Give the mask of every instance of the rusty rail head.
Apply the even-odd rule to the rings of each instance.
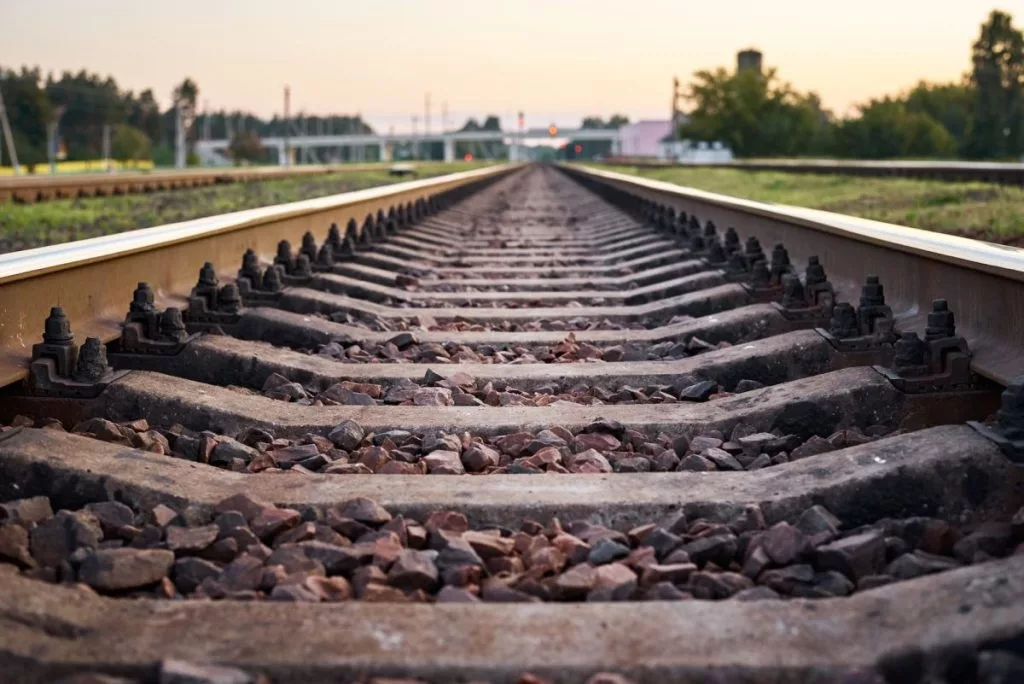
[[[349,170],[385,169],[389,164],[383,162],[364,164],[282,166],[263,166],[239,168],[203,168],[183,170],[121,171],[113,173],[97,173],[13,176],[0,177],[0,202],[13,200],[25,203],[72,197],[136,193],[152,190],[195,187],[222,183],[260,181],[289,177],[318,175]]]
[[[837,292],[837,301],[856,302],[866,275],[879,275],[900,330],[924,331],[933,299],[945,299],[956,316],[957,332],[966,338],[973,356],[972,370],[1005,386],[1024,371],[1024,250],[959,237],[816,210],[753,201],[578,165],[562,165],[571,175],[619,189],[700,218],[701,223],[710,219],[721,228],[734,227],[742,237],[755,236],[764,246],[782,242],[801,272],[811,256],[818,256]]]
[[[399,204],[405,205],[462,186],[483,181],[514,171],[519,165],[507,164],[292,203],[247,210],[69,243],[0,255],[0,388],[25,378],[33,344],[39,341],[47,313],[57,304],[66,311],[78,343],[91,335],[107,341],[117,338],[137,282],[148,281],[161,305],[179,304],[191,289],[204,262],[211,262],[217,270],[233,278],[247,249],[271,260],[281,239],[298,245],[308,230],[322,243],[333,223],[344,229],[351,219],[361,226],[365,217]]]

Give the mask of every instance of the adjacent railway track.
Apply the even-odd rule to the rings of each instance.
[[[743,159],[730,162],[704,163],[678,162],[623,158],[607,160],[611,164],[625,164],[643,168],[669,168],[675,166],[683,166],[689,168],[728,168],[752,171],[778,171],[791,173],[831,174],[873,177],[898,177],[931,180],[966,182],[975,181],[1014,185],[1024,185],[1024,163],[947,161],[907,161],[804,159]]]
[[[240,168],[209,168],[185,170],[48,175],[40,174],[0,177],[0,203],[9,201],[31,203],[68,198],[119,195],[206,186],[228,183],[260,181],[299,176],[314,176],[345,170],[355,170],[381,167],[375,164],[361,165],[318,165]]]
[[[0,452],[0,671],[18,681],[52,681],[84,671],[148,682],[361,681],[400,676],[416,681],[581,682],[747,681],[1012,682],[1024,669],[1024,394],[1020,337],[1024,261],[1019,251],[817,212],[774,207],[577,167],[505,166],[0,257],[0,345],[3,349]]]

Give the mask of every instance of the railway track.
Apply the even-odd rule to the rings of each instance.
[[[318,165],[269,167],[204,169],[108,173],[90,173],[57,175],[35,174],[27,176],[0,177],[0,203],[10,201],[28,204],[56,199],[118,195],[207,186],[227,183],[261,181],[298,176],[320,175],[347,169],[352,170],[381,167],[373,164],[365,165],[348,164],[343,166],[333,165]]]
[[[1019,682],[1024,662],[1024,389],[1018,382],[1022,261],[1017,252],[813,212],[777,209],[598,171],[529,166],[495,168],[239,216],[154,237],[128,236],[115,254],[52,248],[0,265],[5,384],[0,418],[0,680],[43,683],[86,672],[143,682],[463,681],[524,682]],[[191,258],[191,291],[181,288],[180,265]],[[111,326],[113,302],[120,301],[119,330]]]

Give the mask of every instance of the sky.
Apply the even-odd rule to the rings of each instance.
[[[1024,0],[1005,0],[994,6],[983,0],[629,0],[291,0],[0,0],[0,24],[5,28],[0,57],[2,66],[39,65],[47,72],[85,69],[114,77],[122,87],[138,91],[151,87],[164,107],[174,86],[187,76],[198,82],[201,102],[213,109],[243,109],[265,117],[282,112],[284,86],[291,88],[292,113],[359,113],[378,130],[409,131],[415,114],[423,131],[426,93],[431,95],[431,131],[439,131],[445,102],[449,127],[461,126],[467,116],[500,115],[506,128],[514,128],[517,111],[523,111],[528,127],[577,125],[583,116],[621,112],[633,119],[668,119],[673,75],[687,83],[694,70],[734,65],[736,51],[753,46],[764,53],[765,63],[800,90],[818,92],[826,107],[841,115],[868,98],[903,91],[920,80],[955,81],[968,69],[971,44],[991,9],[1007,10],[1024,27]]]

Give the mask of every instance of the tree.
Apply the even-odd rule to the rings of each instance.
[[[605,123],[601,117],[593,116],[588,116],[583,118],[581,125],[581,129],[601,129],[605,128]]]
[[[968,141],[968,135],[972,127],[974,93],[969,83],[930,84],[921,82],[907,94],[905,99],[907,111],[926,114],[943,126],[955,140],[957,153],[962,154],[966,152]]]
[[[49,100],[41,87],[41,74],[39,68],[29,69],[23,66],[20,72],[0,70],[0,90],[2,90],[18,156],[19,162],[30,167],[47,160],[47,124],[51,122],[53,117],[53,110]]]
[[[797,93],[789,84],[781,82],[773,68],[763,73],[747,70],[732,73],[720,68],[714,71],[698,71],[689,89],[688,99],[695,104],[688,121],[679,130],[680,137],[706,141],[723,141],[739,156],[799,155],[820,153],[828,135],[830,116],[822,109],[818,95]]]
[[[489,131],[501,131],[500,118],[495,115],[488,115],[485,119],[481,127],[482,130]]]
[[[262,143],[259,136],[253,131],[239,131],[234,134],[229,146],[229,153],[237,165],[243,162],[247,162],[256,163],[265,162],[267,158],[267,152]]]
[[[126,97],[128,108],[127,123],[140,130],[153,142],[161,141],[163,134],[163,128],[159,105],[156,101],[152,89],[146,89],[136,98],[130,92]]]
[[[973,45],[971,83],[974,89],[973,121],[967,151],[970,156],[984,158],[1019,157],[1024,149],[1024,104],[1021,97],[1024,86],[1024,36],[1013,27],[1011,15],[994,10],[981,28],[979,38]]]
[[[57,81],[52,75],[48,77],[45,89],[46,94],[53,106],[64,110],[60,120],[60,135],[66,146],[69,159],[95,159],[102,155],[103,127],[124,122],[129,106],[112,77],[103,77],[82,70],[76,74],[65,71]]]
[[[112,155],[114,159],[122,161],[146,159],[150,158],[150,151],[151,143],[150,139],[142,130],[126,124],[122,124],[117,127],[111,142]]]
[[[616,129],[629,124],[629,119],[627,116],[620,114],[613,114],[609,119],[606,125],[606,128],[611,129]]]
[[[842,122],[837,127],[835,134],[835,153],[839,156],[872,159],[919,157],[948,157],[956,154],[956,140],[935,118],[921,111],[911,111],[902,99],[884,98],[859,107],[859,116]]]

